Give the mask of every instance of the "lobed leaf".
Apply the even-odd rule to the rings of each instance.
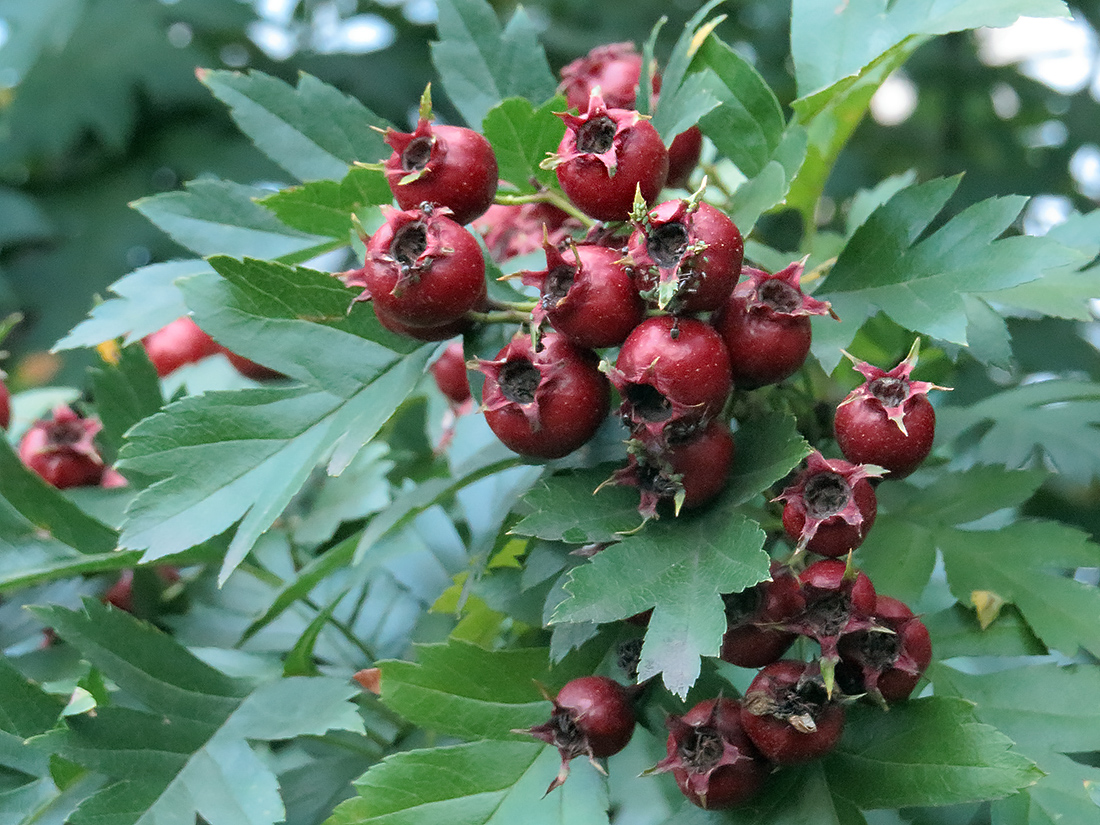
[[[514,186],[519,193],[532,193],[536,191],[536,184],[548,189],[557,185],[554,171],[541,168],[540,163],[548,154],[556,151],[565,132],[565,123],[553,112],[566,110],[564,99],[559,95],[537,108],[524,98],[509,97],[489,110],[484,119],[484,134],[492,145],[499,169],[499,177]]]
[[[356,167],[347,171],[340,181],[324,180],[313,181],[297,187],[289,187],[263,198],[259,202],[274,213],[282,223],[297,230],[346,242],[359,232],[353,221],[353,215],[361,214],[367,207],[391,203],[393,195],[383,173],[375,169]]]

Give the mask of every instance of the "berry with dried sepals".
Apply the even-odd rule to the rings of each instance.
[[[634,214],[635,229],[628,242],[629,257],[637,272],[639,288],[650,295],[658,307],[676,312],[690,313],[717,310],[727,303],[741,273],[744,249],[742,236],[733,221],[715,207],[698,200],[700,192],[690,198],[667,201],[646,212],[643,204]]]
[[[742,728],[740,702],[720,697],[698,703],[682,716],[670,716],[666,722],[670,732],[666,745],[667,756],[646,773],[672,772],[679,788],[686,798],[700,808],[713,810],[728,808],[744,803],[758,793],[770,771],[770,767]]]
[[[901,701],[909,697],[931,660],[932,650],[930,636],[926,626],[903,602],[890,597],[878,595],[872,616],[873,626],[844,636],[839,641],[838,649],[841,659],[836,668],[837,682],[846,693],[853,694],[865,693],[884,702]]]
[[[572,245],[570,250],[563,252],[547,240],[543,245],[547,266],[545,270],[522,272],[523,283],[540,289],[540,298],[531,316],[536,324],[546,317],[556,330],[578,347],[601,348],[621,344],[645,317],[645,305],[638,293],[631,271],[621,260],[618,253],[606,247],[586,244]]]
[[[827,557],[839,557],[862,544],[873,524],[877,513],[877,500],[869,479],[881,475],[881,471],[874,470],[838,459],[826,459],[816,451],[808,457],[806,469],[774,501],[784,501],[782,520],[786,533],[797,546]]]
[[[935,429],[935,412],[926,395],[932,389],[947,390],[929,382],[911,380],[910,375],[917,362],[920,339],[916,339],[907,357],[892,370],[886,371],[845,354],[853,361],[855,369],[865,377],[865,383],[851,392],[837,407],[834,423],[834,430],[840,451],[851,461],[878,465],[885,468],[892,479],[904,478],[913,472],[931,452]]]
[[[750,277],[736,287],[713,322],[721,334],[729,350],[734,383],[740,388],[751,389],[779,382],[798,371],[807,357],[812,339],[810,316],[832,314],[829,303],[815,299],[803,293],[800,286],[805,260],[793,263],[775,274],[747,267],[742,270]]]
[[[149,359],[156,369],[158,376],[165,377],[184,365],[195,363],[207,357],[222,351],[221,347],[188,316],[183,316],[143,339],[143,344]]]
[[[529,335],[517,335],[491,360],[480,360],[479,367],[486,377],[482,393],[486,421],[499,439],[510,449],[520,454],[540,458],[559,458],[572,452],[590,440],[608,414],[610,406],[610,387],[606,376],[600,372],[595,353],[575,347],[559,334],[549,332],[540,339],[538,351],[533,346]]]
[[[579,756],[587,756],[590,760],[610,756],[622,750],[629,742],[635,726],[635,716],[627,689],[613,680],[600,676],[588,676],[572,680],[562,687],[554,699],[550,718],[547,722],[523,731],[559,749],[562,761],[559,772],[548,788],[547,793],[561,785],[568,777],[570,760]]]
[[[23,463],[50,484],[60,489],[98,484],[105,468],[93,441],[102,426],[99,420],[81,417],[68,406],[60,405],[53,410],[52,418],[37,420],[25,433],[20,443],[18,452]]]
[[[571,202],[582,212],[592,218],[605,221],[626,221],[631,212],[637,190],[647,203],[656,198],[665,184],[668,166],[668,153],[659,135],[650,123],[635,111],[607,107],[598,93],[591,94],[586,114],[557,113],[568,126],[556,153],[545,160],[544,165],[555,170],[560,185]]]
[[[723,596],[728,627],[723,637],[720,658],[741,667],[758,668],[780,659],[797,637],[796,633],[781,628],[782,624],[791,621],[805,610],[805,598],[802,593],[800,583],[787,566],[774,561],[770,565],[771,578],[741,592]]]
[[[486,298],[485,263],[480,247],[472,234],[447,216],[447,210],[431,208],[400,211],[382,206],[386,221],[367,242],[365,267],[338,275],[345,285],[365,288],[355,301],[372,300],[380,321],[391,320],[404,327],[438,328],[460,321],[465,313],[481,305]]]
[[[494,204],[479,218],[472,222],[471,228],[483,238],[492,260],[499,264],[512,258],[534,252],[541,248],[545,239],[558,248],[583,227],[580,221],[552,204],[536,202],[514,205]]]
[[[742,727],[763,756],[779,765],[808,762],[827,753],[837,744],[843,730],[845,718],[844,708],[827,692],[818,664],[789,660],[780,660],[763,668],[752,681],[744,697],[741,712]]]
[[[471,391],[468,378],[462,341],[454,341],[446,347],[444,351],[430,367],[431,373],[439,389],[452,405],[461,405],[471,399]]]

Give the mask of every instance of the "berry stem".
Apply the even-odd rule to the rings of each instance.
[[[825,276],[837,262],[837,257],[835,256],[821,263],[813,269],[804,273],[800,280],[802,285],[812,282]]]
[[[562,195],[554,190],[546,190],[530,195],[514,195],[498,194],[495,198],[495,203],[505,205],[520,205],[528,203],[547,203],[555,206],[583,223],[586,228],[591,228],[598,223],[583,213]]]
[[[537,301],[507,301],[493,298],[489,298],[487,302],[488,306],[494,310],[513,310],[524,313],[530,313],[537,305]]]
[[[530,313],[517,310],[510,309],[506,310],[483,312],[470,311],[465,316],[475,322],[492,324],[513,323],[527,323],[531,321]]]

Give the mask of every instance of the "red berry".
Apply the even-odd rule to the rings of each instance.
[[[555,169],[560,185],[571,202],[589,217],[604,221],[627,220],[632,210],[636,190],[640,187],[642,197],[648,202],[655,199],[665,184],[668,166],[668,153],[656,130],[636,112],[627,109],[607,108],[599,95],[594,93],[589,100],[587,112],[579,116],[558,112],[568,128],[556,153],[548,162]]]
[[[702,133],[698,126],[693,126],[676,136],[668,147],[669,159],[669,171],[666,185],[670,187],[687,188],[691,174],[698,164],[702,153],[703,137]]]
[[[494,204],[479,218],[473,222],[472,227],[484,240],[491,258],[498,263],[541,249],[545,238],[555,246],[559,246],[569,238],[573,232],[582,228],[580,221],[552,204],[544,203],[527,203],[518,205]]]
[[[845,457],[854,462],[879,465],[889,471],[889,478],[899,479],[909,475],[920,465],[931,451],[935,428],[935,413],[926,393],[932,389],[946,389],[927,382],[913,381],[908,378],[916,364],[919,345],[918,338],[906,359],[890,371],[884,371],[865,362],[855,360],[854,368],[864,375],[866,382],[848,395],[837,408],[834,429],[838,445]]]
[[[537,324],[545,316],[557,331],[579,347],[599,348],[620,345],[635,327],[645,319],[645,306],[638,292],[630,269],[622,263],[620,254],[605,247],[586,244],[574,245],[571,250],[563,253],[548,241],[544,244],[547,266],[545,270],[523,272],[523,283],[539,287],[541,297],[532,317]]]
[[[587,108],[591,92],[598,87],[605,102],[611,108],[631,109],[635,107],[642,66],[642,56],[637,52],[633,43],[622,42],[597,46],[586,55],[573,61],[562,68],[559,90],[565,94],[568,108],[582,111]]]
[[[621,414],[637,436],[653,443],[666,443],[671,429],[673,438],[687,435],[721,412],[731,388],[728,354],[720,337],[707,323],[695,319],[659,316],[648,319],[634,329],[622,345],[614,368],[609,371],[609,376],[623,398]]]
[[[812,760],[831,751],[838,741],[844,726],[844,708],[828,697],[818,665],[789,660],[782,660],[765,666],[753,680],[745,694],[741,714],[742,727],[765,758],[780,764],[794,764]]]
[[[877,505],[874,489],[868,479],[877,475],[875,471],[837,459],[829,460],[816,451],[807,458],[807,466],[792,486],[787,487],[776,500],[785,502],[782,518],[785,531],[798,547],[829,557],[841,556],[862,544],[876,517]]]
[[[637,269],[640,289],[651,292],[658,307],[688,313],[716,310],[724,305],[733,291],[741,272],[744,249],[743,239],[735,224],[722,212],[708,204],[687,199],[665,201],[635,220],[636,228],[628,242],[629,257]]]
[[[158,376],[165,377],[184,365],[195,363],[220,351],[220,347],[211,337],[201,330],[189,316],[183,316],[144,338],[143,343],[150,361],[156,369]]]
[[[401,133],[391,129],[387,131],[385,141],[395,150],[384,164],[386,176],[395,198],[402,209],[409,210],[428,203],[450,209],[456,222],[466,224],[485,213],[493,202],[498,182],[498,166],[492,147],[485,137],[468,128],[436,124],[422,116],[414,133]]]
[[[630,740],[635,726],[635,716],[627,690],[617,682],[602,676],[589,676],[572,680],[562,687],[554,700],[550,718],[546,723],[530,728],[527,732],[533,736],[556,747],[561,755],[562,763],[560,771],[547,789],[548,793],[563,783],[568,775],[570,759],[583,755],[591,759],[610,756],[622,750]]]
[[[872,619],[874,626],[842,637],[838,646],[841,661],[837,668],[837,678],[843,687],[842,676],[846,670],[850,683],[844,690],[850,693],[865,693],[885,701],[900,701],[909,697],[931,660],[932,652],[930,636],[926,627],[905,604],[895,598],[878,595]]]
[[[784,629],[812,638],[820,644],[822,662],[827,669],[833,667],[839,659],[838,642],[842,637],[873,626],[872,615],[877,601],[874,586],[865,574],[836,559],[824,559],[809,566],[798,576],[806,606],[799,616],[783,625]],[[825,675],[830,676],[828,669]]]
[[[739,387],[749,389],[780,382],[796,372],[802,366],[809,351],[811,342],[810,316],[831,313],[829,304],[806,295],[801,290],[799,282],[803,271],[803,262],[797,262],[772,275],[758,269],[744,268],[750,279],[737,286],[713,322],[729,348],[734,383]]]
[[[724,809],[744,803],[758,792],[771,770],[742,728],[740,702],[721,697],[698,703],[681,717],[670,716],[667,721],[670,732],[666,745],[667,756],[649,772],[671,771],[681,791],[689,801],[703,809]]]
[[[771,562],[771,578],[739,593],[722,596],[726,606],[727,630],[723,637],[720,658],[741,667],[758,668],[776,661],[786,652],[797,637],[796,633],[781,629],[780,625],[800,615],[805,608],[805,601],[799,582],[785,565]]]
[[[219,347],[219,351],[223,352],[228,360],[241,375],[256,381],[263,381],[280,379],[285,377],[281,373],[230,351],[223,347]]]
[[[414,327],[401,323],[375,304],[374,309],[376,317],[382,326],[393,333],[423,341],[434,342],[448,340],[467,331],[471,326],[471,321],[464,317],[452,322],[438,326],[420,327]]]
[[[19,445],[19,455],[23,463],[49,483],[60,489],[98,484],[103,473],[103,463],[93,443],[94,436],[102,427],[98,420],[81,418],[69,407],[61,405],[54,409],[52,418],[38,420],[25,433]]]
[[[387,222],[368,240],[365,267],[339,276],[346,285],[366,287],[356,301],[372,299],[376,311],[405,327],[440,327],[457,321],[484,301],[486,293],[484,257],[473,235],[438,209],[411,209],[403,212],[382,206]]]
[[[450,344],[433,364],[430,369],[438,387],[443,394],[452,404],[459,405],[464,403],[472,397],[468,379],[462,342],[456,341]]]
[[[0,429],[6,430],[10,424],[11,411],[10,400],[10,393],[4,381],[0,377]]]
[[[597,358],[592,351],[576,348],[560,335],[551,332],[541,338],[539,351],[534,351],[530,336],[517,336],[499,352],[493,361],[480,361],[480,368],[486,377],[482,393],[486,421],[499,439],[510,449],[522,455],[544,458],[558,458],[569,454],[590,440],[608,414],[610,405],[610,388],[606,377],[599,371]]]

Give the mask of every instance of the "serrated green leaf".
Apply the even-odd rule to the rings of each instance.
[[[792,123],[784,132],[772,157],[755,177],[745,183],[734,192],[728,211],[737,226],[742,227],[752,227],[763,213],[784,202],[796,177],[806,158],[808,135],[805,129],[796,123]]]
[[[1032,762],[1010,749],[1013,742],[993,727],[976,721],[971,704],[956,699],[935,697],[894,704],[888,714],[879,709],[856,705],[850,706],[844,735],[836,750],[824,759],[824,768],[832,791],[863,809],[892,808],[907,806],[945,805],[1004,797],[1036,782],[1043,775]]]
[[[282,190],[261,200],[261,204],[272,211],[284,224],[300,231],[346,241],[357,231],[352,218],[367,207],[392,203],[392,193],[383,173],[375,169],[356,167],[348,171],[341,181],[320,180]]]
[[[56,697],[46,693],[41,687],[29,680],[11,666],[6,659],[0,658],[0,693],[6,698],[0,708],[0,731],[7,733],[24,740],[47,731],[56,723],[64,703]]]
[[[735,435],[736,451],[733,468],[723,499],[738,504],[745,502],[783,478],[811,452],[811,448],[799,433],[793,416],[782,414],[772,414],[767,416],[747,419],[740,423]]]
[[[921,617],[931,636],[936,657],[940,661],[958,657],[987,656],[1034,656],[1047,654],[1047,649],[1035,636],[1014,606],[1005,604],[991,625],[984,629],[980,625],[974,610],[957,603],[950,607]]]
[[[164,404],[156,370],[150,362],[142,346],[131,345],[122,349],[117,364],[102,364],[90,372],[96,406],[96,412],[104,427],[96,436],[106,463],[112,463],[121,446],[124,433],[141,420],[156,413]]]
[[[484,119],[484,134],[492,145],[498,164],[500,178],[510,183],[521,193],[532,193],[536,191],[533,180],[545,188],[556,186],[556,177],[554,171],[541,168],[540,163],[550,153],[556,151],[565,132],[565,123],[553,113],[565,110],[565,101],[560,95],[536,109],[530,102],[522,98],[508,98],[489,110]]]
[[[611,475],[612,468],[605,466],[583,471],[560,473],[541,480],[522,500],[531,512],[510,529],[512,533],[577,544],[613,542],[621,538],[620,533],[636,529],[642,521],[637,511],[638,505],[637,491],[622,487],[606,486],[594,494],[597,487]]]
[[[710,67],[704,67],[699,71],[688,75],[676,90],[662,90],[658,105],[653,117],[652,124],[666,144],[670,144],[677,135],[698,124],[701,118],[720,107],[726,87]]]
[[[518,96],[540,103],[553,96],[557,85],[534,27],[520,6],[503,29],[492,6],[483,0],[439,0],[437,30],[440,40],[431,44],[432,61],[449,97],[469,125],[476,127],[482,124],[487,113],[504,99]]]
[[[230,112],[238,126],[272,160],[301,181],[342,180],[353,162],[375,163],[388,157],[392,152],[377,129],[385,129],[390,125],[358,101],[304,72],[299,75],[297,88],[257,70],[246,74],[220,70],[204,71],[198,77],[216,96],[230,107]]]

